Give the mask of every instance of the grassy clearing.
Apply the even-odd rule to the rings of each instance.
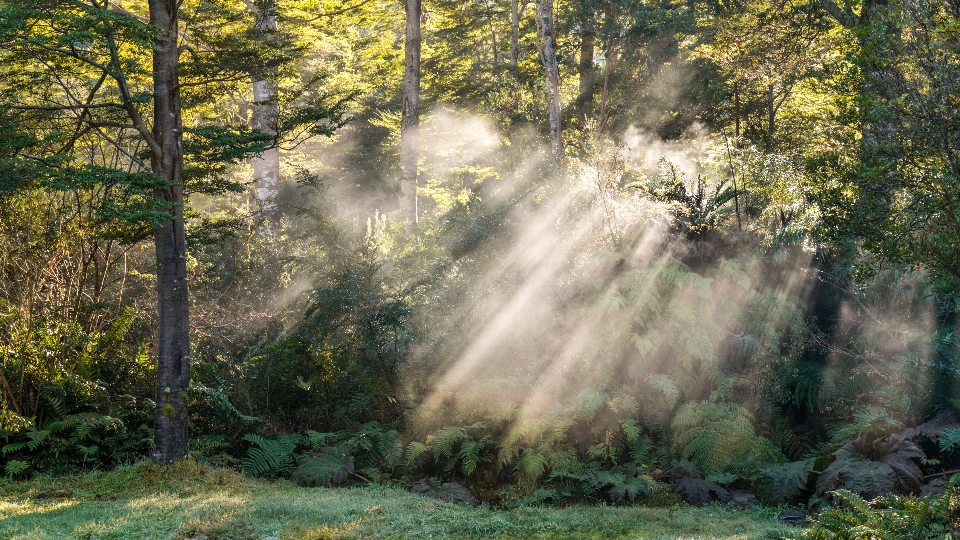
[[[423,498],[395,488],[300,488],[286,482],[251,481],[234,472],[184,463],[165,469],[146,462],[105,473],[9,484],[0,488],[0,538],[13,540],[67,538],[90,539],[118,539],[275,540],[349,538],[456,538],[549,539],[564,538],[735,539],[739,540],[779,538],[792,530],[777,523],[774,509],[760,509],[741,512],[714,507],[697,508],[685,507],[659,508],[582,506],[563,509],[523,508],[506,511],[453,505]]]

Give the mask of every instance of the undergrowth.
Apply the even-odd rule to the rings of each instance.
[[[71,477],[51,478],[41,477],[28,482],[7,483],[0,488],[0,537],[14,539],[92,538],[185,539],[203,537],[211,540],[276,538],[286,540],[345,538],[545,538],[760,539],[780,538],[790,530],[776,522],[774,509],[734,511],[714,506],[651,509],[640,507],[577,506],[563,509],[536,507],[496,510],[484,506],[476,508],[440,502],[394,488],[381,486],[342,488],[301,488],[284,481],[253,480],[233,471],[205,466],[187,461],[167,468],[144,462],[103,473],[89,473]]]

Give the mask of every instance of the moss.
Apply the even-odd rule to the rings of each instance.
[[[176,409],[169,402],[163,406],[162,411],[163,415],[169,418],[175,418],[176,414]]]

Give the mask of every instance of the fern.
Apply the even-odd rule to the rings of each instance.
[[[894,432],[902,428],[903,424],[892,416],[887,410],[869,405],[855,412],[853,420],[854,421],[833,430],[832,438],[835,442],[848,441],[862,437],[875,438]]]
[[[488,448],[493,447],[493,441],[488,437],[484,437],[479,440],[471,440],[463,443],[457,455],[457,459],[461,464],[462,472],[467,476],[471,475],[480,463],[490,463],[491,457],[487,452]]]
[[[814,465],[814,459],[805,460],[781,465],[775,465],[765,468],[760,474],[760,480],[757,487],[757,492],[763,501],[769,504],[783,504],[793,501],[804,491],[808,489],[808,480]]]
[[[286,435],[273,439],[267,439],[255,434],[247,434],[242,439],[253,444],[248,451],[243,463],[244,472],[249,476],[255,477],[260,476],[277,476],[290,472],[293,468],[299,456],[295,451],[298,446],[307,442],[305,437],[298,435]]]
[[[953,529],[947,508],[952,495],[949,491],[941,496],[932,496],[922,499],[910,495],[881,497],[871,502],[848,490],[839,490],[832,493],[843,505],[824,509],[821,514],[812,520],[811,527],[802,533],[803,538],[814,540],[893,540],[950,537],[949,531]]]
[[[529,448],[522,451],[516,467],[518,472],[528,481],[532,483],[537,481],[544,476],[547,470],[548,462],[542,451]]]
[[[942,434],[937,442],[942,452],[949,453],[954,451],[960,448],[960,428],[949,428],[943,430]]]
[[[454,452],[454,446],[461,441],[469,437],[462,427],[455,426],[445,428],[433,435],[428,436],[427,440],[427,444],[433,448],[433,452],[436,459],[448,459],[452,457]]]
[[[753,416],[744,408],[735,404],[704,401],[685,404],[680,407],[671,425],[674,434],[673,441],[681,459],[689,460],[701,466],[709,473],[724,471],[733,472],[746,476],[754,471],[759,464],[765,461],[779,461],[785,459],[769,440],[756,435],[753,425]]]
[[[19,460],[9,460],[5,466],[5,471],[8,481],[21,474],[29,468],[29,463],[25,461]]]
[[[677,402],[680,392],[676,385],[668,375],[662,374],[654,374],[649,377],[647,381],[651,387],[661,392],[665,396],[667,409],[672,409]]]
[[[411,464],[420,456],[428,450],[428,446],[417,441],[412,441],[407,446],[404,453],[404,460],[407,465]]]

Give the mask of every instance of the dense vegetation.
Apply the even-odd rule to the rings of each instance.
[[[641,2],[616,0],[451,2],[446,0],[340,3],[323,1],[0,1],[0,436],[7,479],[114,468],[147,458],[168,464],[189,425],[189,455],[198,462],[311,486],[458,482],[492,505],[516,506],[578,502],[743,502],[747,492],[767,503],[826,509],[809,533],[814,538],[859,537],[902,527],[915,537],[943,537],[959,523],[951,476],[960,470],[960,378],[956,333],[960,293],[960,113],[960,5],[944,1]],[[158,58],[172,59],[180,71],[169,82]]]

